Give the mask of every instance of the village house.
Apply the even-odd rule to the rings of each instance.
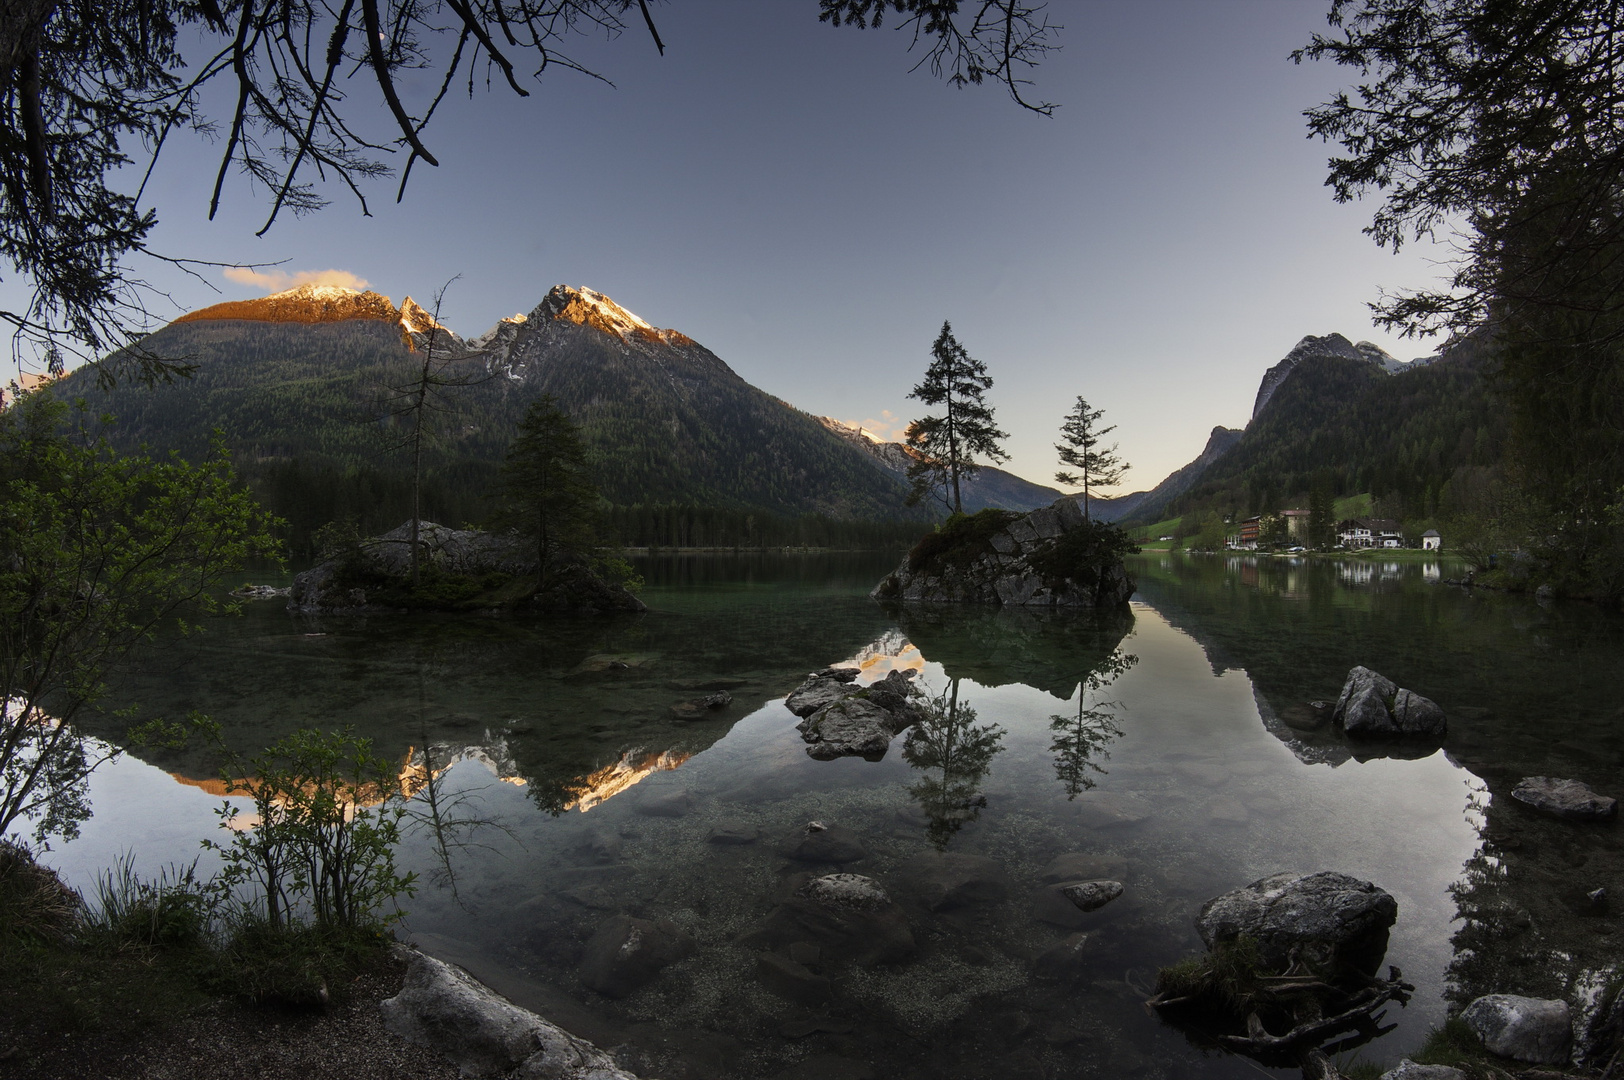
[[[1421,536],[1423,550],[1434,551],[1441,550],[1441,535],[1435,530],[1428,530]]]
[[[1389,519],[1353,518],[1339,522],[1336,528],[1339,543],[1347,549],[1398,548],[1403,547],[1403,539],[1398,522]]]

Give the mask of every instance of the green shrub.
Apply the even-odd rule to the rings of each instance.
[[[955,514],[930,534],[921,539],[909,552],[908,564],[911,571],[937,576],[950,567],[960,569],[966,567],[978,557],[991,551],[990,539],[1021,515],[1007,510],[988,508],[973,515]]]
[[[1096,582],[1101,569],[1117,564],[1125,555],[1138,553],[1140,549],[1123,530],[1113,524],[1090,520],[1069,530],[1032,553],[1026,561],[1046,582],[1076,581],[1089,584]]]
[[[372,753],[370,740],[357,738],[349,729],[328,733],[301,728],[250,760],[246,769],[228,769],[225,777],[232,790],[251,796],[258,821],[252,827],[235,828],[241,812],[228,801],[218,813],[233,837],[224,844],[207,841],[204,845],[220,853],[226,864],[215,882],[223,897],[247,906],[237,917],[240,923],[259,917],[272,928],[283,928],[309,915],[322,930],[377,930],[400,918],[398,899],[414,891],[415,874],[399,875],[393,857],[405,811],[394,764]],[[231,779],[230,772],[246,773],[247,779]]]
[[[196,945],[205,939],[212,920],[214,901],[208,884],[197,879],[195,859],[190,866],[164,868],[156,881],[142,881],[134,871],[134,854],[127,852],[116,860],[114,866],[98,873],[95,886],[95,902],[86,913],[81,936],[89,944],[117,949]]]

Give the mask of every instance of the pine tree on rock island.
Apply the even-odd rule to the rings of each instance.
[[[996,464],[1009,460],[998,441],[1009,436],[994,425],[994,410],[983,397],[993,383],[983,364],[971,357],[954,336],[946,320],[932,348],[933,361],[910,395],[931,407],[942,406],[943,414],[915,419],[905,431],[905,444],[914,459],[906,472],[912,486],[907,505],[916,505],[929,495],[936,495],[956,514],[962,513],[961,480],[978,470],[977,456]]]
[[[1073,409],[1066,418],[1061,429],[1062,441],[1054,445],[1061,461],[1075,471],[1063,469],[1056,472],[1055,477],[1060,484],[1083,487],[1082,506],[1085,520],[1089,519],[1089,498],[1091,488],[1115,486],[1120,483],[1130,466],[1118,456],[1116,443],[1108,447],[1101,446],[1104,436],[1115,430],[1115,426],[1097,427],[1104,410],[1091,410],[1086,400],[1079,396]]]
[[[532,402],[519,426],[519,434],[509,448],[501,473],[501,505],[497,520],[536,545],[538,573],[545,574],[548,561],[557,552],[578,553],[590,546],[599,495],[589,476],[585,451],[578,427],[550,393]]]

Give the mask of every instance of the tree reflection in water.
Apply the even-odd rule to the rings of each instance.
[[[1101,761],[1110,759],[1107,746],[1125,733],[1116,721],[1116,715],[1123,707],[1121,702],[1100,700],[1099,693],[1138,661],[1137,657],[1117,649],[1101,660],[1079,683],[1076,694],[1077,712],[1075,716],[1056,714],[1050,716],[1050,726],[1055,735],[1050,748],[1055,757],[1056,774],[1070,799],[1095,786],[1094,774],[1105,774]]]
[[[905,762],[925,773],[906,789],[928,818],[927,836],[937,848],[944,848],[955,833],[978,816],[988,803],[978,787],[989,771],[992,759],[1003,750],[1004,729],[996,724],[979,724],[975,708],[959,700],[959,679],[953,678],[947,692],[932,698],[927,707],[927,718],[910,728],[902,751]]]

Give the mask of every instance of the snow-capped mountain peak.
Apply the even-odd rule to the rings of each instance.
[[[552,288],[542,302],[531,314],[531,318],[562,320],[596,329],[616,336],[628,343],[643,341],[671,345],[692,345],[693,340],[677,331],[659,329],[617,304],[607,296],[589,288],[558,285]]]

